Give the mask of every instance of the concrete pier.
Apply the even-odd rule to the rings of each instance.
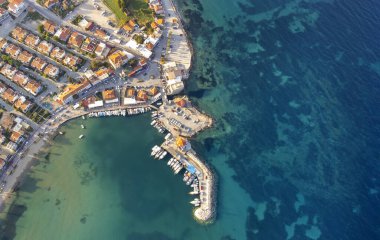
[[[182,98],[188,104],[185,106],[181,106],[173,102],[172,103],[164,104],[158,108],[158,112],[164,116],[159,119],[163,126],[170,132],[175,136],[191,137],[204,129],[211,127],[213,123],[213,119],[198,111],[195,107],[191,106],[191,104],[187,97]]]
[[[197,156],[195,152],[191,149],[187,151],[182,150],[178,147],[173,139],[169,139],[163,143],[161,147],[167,151],[174,157],[178,159],[186,159],[189,163],[195,167],[197,171],[196,173],[199,183],[199,192],[200,206],[195,208],[194,212],[194,216],[196,220],[202,223],[208,223],[213,221],[216,215],[215,208],[216,203],[215,192],[215,180],[212,172],[206,164]]]

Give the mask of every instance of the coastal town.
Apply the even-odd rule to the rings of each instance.
[[[194,107],[188,97],[182,94],[191,66],[192,48],[181,22],[180,16],[171,0],[133,0],[137,2],[124,7],[125,2],[112,0],[62,0],[0,0],[0,175],[0,205],[10,198],[20,183],[22,175],[28,168],[41,148],[59,134],[64,134],[58,128],[69,120],[80,117],[85,119],[93,117],[126,116],[151,112],[152,126],[165,136],[165,141],[159,146],[152,146],[152,157],[166,162],[173,170],[173,174],[183,174],[183,182],[193,189],[188,193],[193,195],[194,218],[201,223],[212,222],[216,215],[215,175],[205,161],[201,159],[191,147],[190,138],[204,129],[212,126],[212,119]],[[78,141],[86,141],[86,135],[78,135]]]

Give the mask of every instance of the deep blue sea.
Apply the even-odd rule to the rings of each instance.
[[[370,0],[236,0],[176,0],[195,52],[190,80],[186,82],[186,92],[195,104],[215,119],[215,127],[192,139],[192,145],[214,169],[218,176],[218,212],[215,224],[204,226],[197,224],[191,217],[189,189],[182,183],[181,178],[172,174],[165,164],[150,159],[149,148],[163,140],[149,126],[149,116],[86,121],[86,141],[78,142],[81,120],[74,121],[63,128],[67,135],[57,138],[50,152],[30,173],[15,201],[0,222],[2,239],[108,239],[154,239],[293,240],[305,239],[336,240],[380,240],[380,1]]]
[[[195,99],[200,106],[216,118],[217,126],[213,133],[207,132],[197,141],[206,148],[205,154],[215,167],[219,164],[216,154],[224,155],[228,164],[235,172],[234,178],[249,195],[253,202],[266,204],[264,216],[258,217],[257,208],[250,207],[245,222],[247,239],[374,239],[380,239],[380,17],[380,1],[370,0],[268,0],[234,1],[230,0],[184,1],[179,0],[180,8],[186,19],[186,25],[193,39],[196,56],[188,93]]]

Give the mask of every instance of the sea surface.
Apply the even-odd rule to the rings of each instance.
[[[213,0],[176,0],[179,10],[183,16],[195,53],[191,76],[187,83],[187,93],[200,108],[214,117],[216,126],[192,139],[192,145],[214,169],[218,176],[218,211],[215,223],[207,226],[197,224],[192,218],[190,190],[183,182],[180,176],[175,176],[164,162],[151,159],[150,148],[164,139],[151,127],[149,114],[135,117],[80,120],[72,121],[61,129],[67,133],[56,138],[50,150],[29,173],[15,200],[1,216],[0,239],[168,239],[252,239],[265,240],[288,239],[369,240],[380,239],[380,0],[257,0],[253,1]],[[77,138],[82,132],[87,137],[82,141]],[[87,128],[83,130],[79,126],[84,122]]]

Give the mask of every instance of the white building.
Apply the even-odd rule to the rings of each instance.
[[[9,3],[8,8],[9,12],[15,16],[18,17],[25,9],[26,11],[27,5],[24,1],[25,0],[11,0]]]
[[[144,44],[151,43],[154,47],[158,44],[159,38],[155,38],[151,36],[149,36],[144,42]]]
[[[167,81],[167,84],[165,90],[168,96],[169,95],[174,95],[180,93],[184,88],[184,84],[182,80],[178,78],[176,79],[172,79]]]
[[[89,101],[88,108],[91,109],[99,107],[102,107],[104,104],[102,100],[96,100],[90,103]]]
[[[17,144],[11,141],[9,141],[6,146],[6,148],[13,152],[17,150],[18,146]]]
[[[105,58],[108,54],[110,52],[110,48],[105,44],[106,43],[100,42],[96,48],[95,50],[95,54],[99,57]]]
[[[146,58],[148,59],[152,56],[152,52],[144,46],[139,44],[133,39],[132,39],[126,43],[126,46],[138,52]]]
[[[132,105],[137,103],[136,99],[131,97],[125,97],[124,100],[124,105]]]

